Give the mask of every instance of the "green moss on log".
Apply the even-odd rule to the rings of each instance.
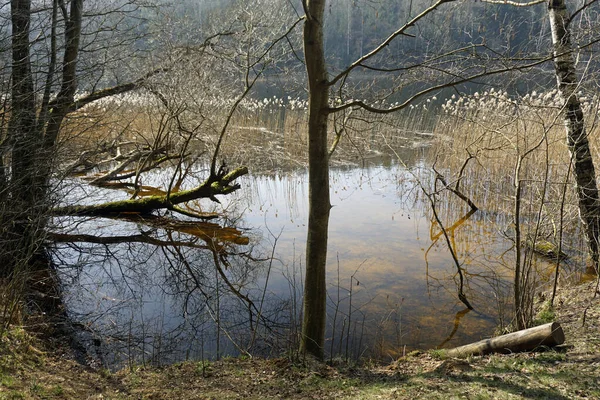
[[[160,209],[170,208],[174,205],[202,198],[209,198],[216,202],[215,195],[227,195],[241,188],[239,184],[230,184],[236,179],[248,173],[248,167],[241,167],[221,176],[213,176],[197,187],[189,190],[172,193],[169,195],[156,195],[133,199],[116,201],[94,205],[70,206],[55,209],[52,214],[57,215],[98,216],[126,213],[148,214],[155,210]]]
[[[539,239],[534,242],[530,237],[523,243],[526,247],[532,250],[537,254],[550,258],[555,259],[564,259],[568,257],[567,254],[559,250],[559,247],[555,244],[547,240]]]

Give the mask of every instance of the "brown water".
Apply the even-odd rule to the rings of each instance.
[[[215,254],[205,240],[182,231],[148,227],[135,221],[64,219],[55,221],[66,231],[108,237],[136,235],[138,240],[57,244],[54,257],[61,270],[71,315],[89,326],[91,337],[100,338],[101,345],[92,347],[110,368],[129,362],[165,363],[185,359],[213,358],[229,354],[249,353],[277,356],[296,349],[299,334],[307,208],[307,175],[303,169],[279,174],[248,176],[241,180],[242,189],[225,199],[219,209],[230,217],[220,225],[234,228],[249,239],[247,245],[218,240],[222,250]],[[465,293],[475,310],[468,312],[457,296],[458,276],[445,241],[421,189],[432,185],[432,175],[421,149],[411,166],[396,162],[360,168],[339,168],[331,171],[332,205],[328,260],[328,333],[326,352],[333,357],[354,358],[365,356],[388,360],[411,350],[455,346],[493,335],[496,327],[510,323],[512,264],[512,243],[501,234],[511,221],[507,216],[482,210],[463,220],[468,208],[465,204],[446,196],[438,206],[467,278]],[[70,188],[69,197],[87,201],[116,196],[113,190]],[[168,171],[154,175],[154,186],[169,178]],[[545,260],[536,259],[540,271],[550,270]],[[204,202],[200,206],[207,210],[215,206]]]
[[[371,352],[379,356],[396,355],[406,350],[434,348],[442,344],[453,345],[491,334],[496,324],[495,296],[504,296],[504,284],[501,280],[510,276],[510,271],[483,265],[480,258],[500,251],[510,244],[499,237],[493,225],[475,219],[464,223],[454,230],[457,246],[470,278],[468,294],[477,310],[461,318],[459,327],[455,330],[455,316],[465,308],[456,296],[455,268],[437,227],[432,223],[428,206],[415,179],[430,179],[429,170],[422,161],[408,169],[400,165],[335,170],[332,174],[332,210],[330,222],[328,277],[330,288],[330,324],[335,314],[336,298],[341,298],[336,321],[337,334],[350,323],[350,339],[360,343],[360,334],[364,335],[363,342],[371,342]],[[277,255],[285,265],[301,264],[304,250],[306,203],[306,174],[300,173],[281,177],[261,177],[254,180],[255,195],[241,195],[247,199],[260,199],[258,205],[249,203],[243,219],[251,226],[281,234],[277,244]],[[272,290],[288,290],[283,281],[278,287],[274,282]],[[335,351],[341,340],[337,336],[332,347]],[[350,312],[350,287],[352,281],[352,316]],[[488,280],[498,286],[490,288]],[[344,337],[342,347],[346,355]],[[486,254],[477,254],[485,248]]]

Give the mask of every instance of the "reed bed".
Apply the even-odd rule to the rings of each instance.
[[[453,187],[457,187],[480,208],[476,216],[482,229],[490,226],[513,245],[495,259],[478,260],[487,264],[492,273],[515,281],[511,288],[516,294],[512,302],[513,312],[520,320],[521,326],[533,324],[535,316],[533,312],[534,295],[542,286],[551,287],[556,273],[576,281],[582,278],[586,255],[585,239],[578,216],[578,203],[571,166],[571,157],[566,144],[566,133],[562,115],[563,101],[556,90],[516,97],[492,89],[486,92],[448,99],[443,106],[444,115],[438,119],[435,129],[436,152],[430,154],[432,163],[436,169]],[[587,131],[595,160],[599,155],[598,130],[599,98],[579,93],[584,109]],[[448,226],[469,207],[447,190],[438,195],[438,207]],[[541,262],[532,253],[543,240],[552,243],[569,256],[568,262],[554,259],[551,263]],[[464,265],[467,275],[475,257],[467,242],[459,239],[456,251],[466,256]],[[515,243],[516,226],[521,232],[521,243]],[[511,325],[510,313],[508,318],[502,316],[503,324]]]
[[[462,168],[461,188],[480,208],[491,216],[499,217],[513,214],[515,181],[520,180],[523,186],[524,222],[537,223],[536,219],[539,213],[543,235],[557,235],[561,207],[563,211],[563,229],[578,235],[577,202],[573,179],[570,169],[570,156],[566,143],[566,135],[562,115],[562,101],[556,91],[529,94],[519,98],[509,97],[506,92],[492,90],[458,98],[454,96],[443,105],[444,117],[439,118],[435,131],[437,144],[434,162],[450,176],[449,180],[458,180]],[[598,97],[587,97],[581,93],[589,139],[595,159],[599,157],[598,124],[599,108]],[[520,159],[521,165],[517,176],[517,164]]]
[[[521,223],[528,234],[557,241],[564,230],[563,251],[575,256],[584,253],[577,215],[577,203],[569,170],[569,160],[561,114],[561,102],[556,92],[536,93],[517,98],[492,90],[481,94],[450,98],[440,108],[435,97],[391,115],[375,116],[355,109],[331,116],[331,144],[339,134],[342,138],[331,161],[334,166],[355,166],[370,162],[389,162],[398,156],[409,168],[424,157],[452,186],[459,182],[461,191],[478,205],[481,211],[475,215],[470,236],[454,240],[455,251],[461,258],[467,278],[472,278],[472,290],[466,294],[482,292],[495,285],[497,289],[490,297],[496,296],[502,326],[510,324],[510,288],[504,283],[510,275],[512,257],[498,258],[486,253],[485,242],[472,236],[511,236],[511,227],[514,222],[514,181],[520,181],[524,188]],[[85,108],[71,117],[63,136],[66,158],[72,159],[91,149],[108,149],[98,153],[98,159],[114,156],[136,146],[163,147],[174,154],[185,153],[198,165],[205,165],[212,157],[221,136],[224,137],[218,157],[231,166],[248,165],[254,174],[265,174],[307,167],[307,103],[299,98],[242,99],[236,106],[236,99],[209,95],[181,108],[168,106],[149,93],[140,92],[104,100]],[[357,311],[350,320],[351,313],[339,313],[336,330],[344,333],[330,342],[331,354],[347,358],[359,357],[364,349],[364,316]],[[386,354],[391,346],[399,353],[403,353],[402,306],[395,305],[382,321],[372,342],[377,343],[374,353]],[[436,206],[447,228],[469,208],[448,191],[438,190]],[[588,126],[594,153],[598,155],[597,125],[598,99],[583,96]],[[429,174],[420,174],[415,168],[415,176],[430,193],[436,191],[435,179]],[[282,333],[268,339],[282,342],[293,341],[297,332],[288,335]],[[454,277],[439,285],[452,287]],[[519,174],[515,174],[518,159],[522,162]],[[294,304],[291,314],[295,315],[298,307]],[[297,326],[293,316],[289,325]]]
[[[95,149],[111,148],[113,154],[118,150],[113,148],[119,143],[126,143],[130,146],[167,147],[173,152],[180,151],[185,145],[195,158],[210,159],[220,138],[223,134],[219,157],[230,165],[248,164],[253,172],[260,173],[307,167],[307,102],[299,98],[279,98],[275,97],[260,99],[245,98],[236,105],[236,99],[208,96],[196,101],[194,105],[175,109],[166,106],[149,93],[140,92],[122,95],[96,102],[70,117],[63,134],[63,159],[71,160],[83,152]],[[419,106],[412,106],[401,112],[389,115],[377,116],[358,110],[350,110],[331,116],[330,131],[331,145],[341,136],[332,160],[332,166],[361,165],[368,160],[394,157],[395,152],[411,158],[415,148],[427,147],[433,134],[433,127],[437,112],[429,101]]]

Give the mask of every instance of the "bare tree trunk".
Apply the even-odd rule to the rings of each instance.
[[[42,241],[48,214],[48,183],[52,168],[55,142],[60,126],[75,92],[76,61],[78,56],[83,0],[71,0],[69,16],[62,1],[53,3],[51,48],[49,71],[39,116],[37,112],[36,91],[30,57],[32,4],[31,0],[11,0],[12,73],[10,118],[8,128],[9,146],[11,150],[11,166],[6,193],[10,206],[0,222],[9,227],[2,231],[0,255],[0,276],[23,282],[27,291],[34,291],[59,293]],[[65,19],[65,50],[61,90],[53,104],[49,103],[56,52],[56,22],[59,4]],[[47,119],[52,129],[44,126]]]
[[[346,77],[357,67],[383,50],[395,38],[401,35],[423,17],[437,9],[440,5],[454,0],[438,0],[392,34],[372,51],[357,60],[329,81],[325,60],[323,33],[326,0],[303,0],[305,19],[303,36],[305,61],[309,88],[309,120],[308,124],[309,154],[309,214],[306,255],[306,274],[305,278],[302,334],[300,352],[311,354],[322,360],[324,354],[325,328],[326,316],[326,283],[325,285],[329,217],[331,209],[329,187],[329,156],[327,132],[329,114],[354,106],[359,106],[369,111],[380,111],[359,101],[351,101],[339,107],[329,107],[329,88]],[[407,106],[408,101],[397,108],[386,109],[383,113],[389,113]]]
[[[57,35],[58,13],[58,0],[52,0],[52,10],[50,34],[50,49],[48,71],[46,78],[42,100],[37,120],[37,129],[42,132],[47,122],[50,103],[52,92],[52,83],[53,85],[57,61]]]
[[[44,189],[44,193],[47,194],[49,182],[52,171],[53,160],[55,156],[56,144],[58,137],[64,118],[69,112],[74,101],[74,97],[77,87],[77,73],[76,68],[79,55],[79,46],[81,35],[83,8],[83,0],[71,0],[69,14],[63,4],[61,7],[65,20],[65,48],[63,58],[61,88],[55,99],[49,103],[50,112],[47,118],[47,123],[40,149],[39,162],[46,167],[40,170],[36,177],[36,186]],[[40,124],[43,124],[44,120],[40,120]],[[42,113],[41,117],[45,117]]]
[[[308,127],[309,145],[309,215],[306,254],[306,271],[304,291],[304,308],[301,344],[301,352],[306,352],[322,359],[324,355],[325,325],[326,317],[326,289],[325,282],[329,215],[331,210],[329,187],[329,159],[327,141],[328,103],[329,91],[325,61],[323,33],[325,0],[309,0],[305,2],[306,19],[304,27],[304,48],[309,90],[309,123]]]
[[[49,117],[48,125],[44,139],[44,148],[47,152],[52,150],[57,139],[60,128],[64,118],[69,111],[74,99],[74,95],[77,87],[76,72],[76,67],[79,54],[79,46],[81,33],[83,6],[83,0],[72,0],[70,10],[65,29],[65,41],[66,45],[63,60],[62,81],[61,88],[57,96],[56,100],[51,103],[52,110]]]
[[[36,195],[35,180],[36,158],[41,137],[35,128],[36,118],[34,88],[31,68],[29,34],[30,30],[31,0],[11,0],[12,37],[12,91],[11,114],[8,130],[10,144],[13,148],[11,178],[13,210],[25,210],[35,205]]]
[[[35,184],[35,173],[40,170],[36,162],[41,137],[41,133],[36,128],[36,120],[34,86],[30,58],[30,44],[29,37],[31,18],[31,0],[11,0],[11,29],[12,63],[10,115],[7,136],[7,146],[12,153],[10,159],[11,163],[5,178],[7,186],[1,189],[5,192],[2,199],[11,205],[3,209],[1,221],[3,227],[0,238],[0,277],[15,277],[17,268],[30,263],[39,235],[36,225],[38,221],[36,210],[40,202],[40,190]]]
[[[589,254],[593,268],[598,272],[599,251],[598,250],[600,206],[595,170],[591,154],[580,101],[577,95],[578,80],[576,74],[575,63],[573,58],[569,27],[570,17],[564,0],[549,0],[548,5],[555,59],[555,66],[558,88],[566,104],[565,109],[565,122],[568,147],[572,157],[578,197],[580,216],[585,228]]]

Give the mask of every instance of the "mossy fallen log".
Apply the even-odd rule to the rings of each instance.
[[[446,355],[450,357],[465,357],[471,355],[483,355],[493,353],[510,353],[533,350],[541,346],[553,347],[564,343],[565,338],[562,328],[558,322],[550,323],[504,335],[480,341],[451,349],[445,351]]]
[[[248,167],[240,167],[228,173],[222,169],[215,175],[210,177],[200,185],[193,189],[175,192],[167,195],[157,195],[134,199],[117,201],[91,205],[69,206],[57,208],[53,210],[53,215],[92,216],[103,216],[128,213],[143,214],[147,214],[159,209],[172,209],[175,205],[186,202],[203,198],[209,198],[214,201],[218,202],[215,196],[220,195],[227,195],[241,188],[239,184],[232,184],[236,179],[248,173]]]
[[[561,251],[557,245],[547,240],[543,239],[539,239],[534,242],[531,238],[529,238],[523,242],[524,245],[535,253],[540,255],[546,257],[553,259],[564,259],[569,258],[567,254]]]

